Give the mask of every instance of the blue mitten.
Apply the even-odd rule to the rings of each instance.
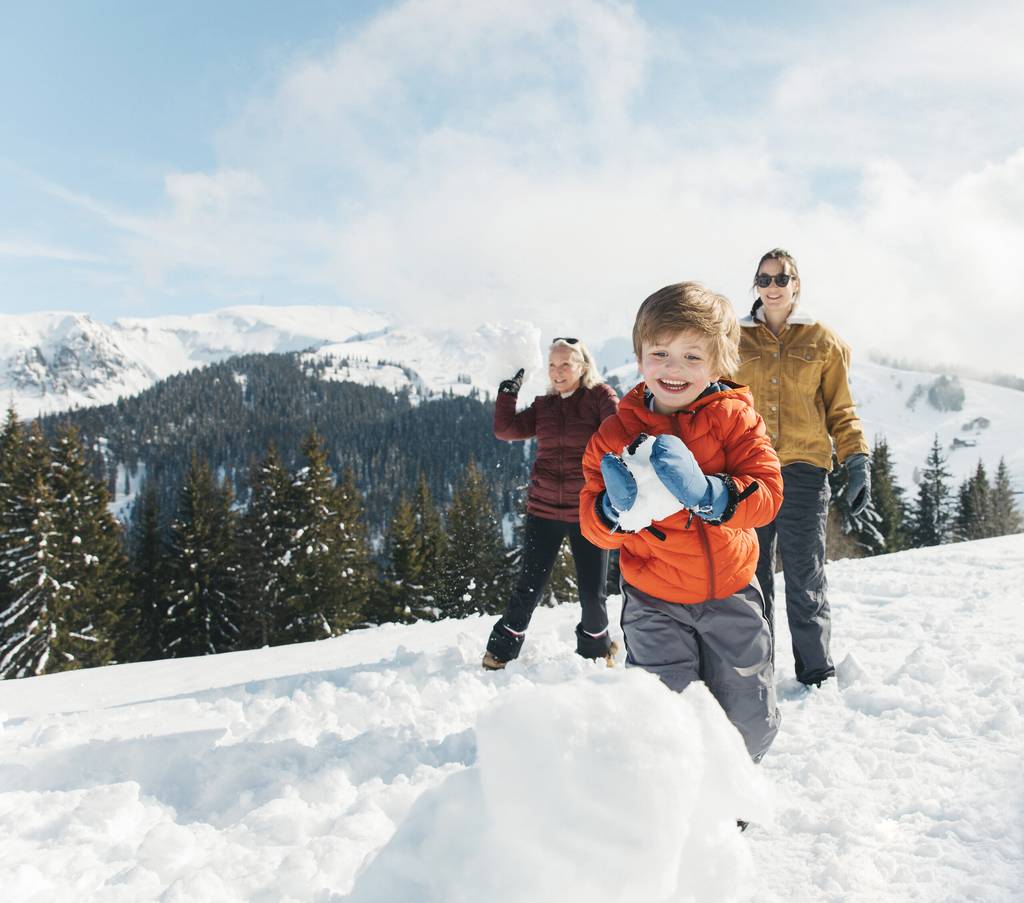
[[[654,441],[650,456],[651,465],[663,484],[682,505],[706,519],[717,519],[725,511],[728,501],[728,492],[724,483],[718,476],[707,477],[701,470],[692,453],[681,439],[671,434],[661,434]]]
[[[601,470],[606,489],[602,502],[604,513],[612,521],[618,521],[618,515],[632,507],[637,497],[637,484],[625,463],[620,456],[607,452],[601,460]]]

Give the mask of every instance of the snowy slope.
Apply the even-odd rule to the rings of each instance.
[[[181,661],[142,663],[0,684],[0,883],[7,901],[447,901],[643,901],[832,903],[977,900],[998,903],[1024,898],[1024,787],[1020,766],[1024,735],[1024,541],[1024,535],[829,564],[838,681],[812,692],[795,684],[784,623],[778,629],[781,734],[759,769],[746,764],[738,739],[700,685],[678,698],[645,675],[583,662],[571,653],[575,607],[539,610],[521,660],[499,674],[478,668],[490,619],[382,627],[319,643]],[[741,836],[731,821],[740,814],[757,822]]]

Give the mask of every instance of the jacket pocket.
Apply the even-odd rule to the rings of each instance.
[[[762,352],[746,352],[741,350],[739,366],[736,373],[736,382],[749,387],[756,400],[759,397],[762,365]]]
[[[803,395],[814,397],[821,384],[824,361],[823,354],[815,347],[809,346],[804,348],[790,350],[787,355],[787,376]]]

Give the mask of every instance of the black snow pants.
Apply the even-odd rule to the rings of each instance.
[[[783,466],[784,499],[774,522],[756,530],[760,546],[756,575],[764,597],[765,615],[774,635],[774,612],[775,604],[774,564],[777,547],[781,556],[785,585],[786,612],[791,634],[797,680],[807,684],[816,683],[835,674],[835,670],[830,652],[831,623],[825,569],[826,523],[830,492],[826,469],[801,462]]]
[[[608,563],[608,552],[593,545],[582,534],[578,523],[564,522],[528,514],[525,523],[522,570],[504,614],[492,631],[487,648],[498,659],[508,661],[517,656],[534,611],[542,597],[564,538],[568,536],[575,564],[582,612],[580,623],[577,628],[577,653],[589,658],[597,658],[607,654],[610,640],[607,634],[606,583]]]

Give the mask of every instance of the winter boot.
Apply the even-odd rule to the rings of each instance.
[[[614,657],[620,647],[611,639],[607,629],[601,634],[597,636],[593,636],[582,629],[582,625],[577,625],[575,633],[577,642],[576,652],[582,657],[590,659],[604,659],[609,668],[614,666]]]
[[[505,668],[507,662],[496,658],[489,651],[485,651],[482,661],[482,667],[486,670],[500,670]]]
[[[523,644],[525,633],[513,630],[505,624],[503,619],[499,619],[494,626],[489,637],[485,654],[482,661],[482,667],[488,670],[500,670],[510,661],[518,656]]]

